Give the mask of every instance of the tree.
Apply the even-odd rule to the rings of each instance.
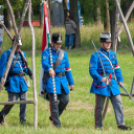
[[[104,7],[105,11],[104,18],[105,18],[104,23],[104,31],[110,31],[110,21],[109,8],[109,4],[108,0],[105,0],[105,9]]]
[[[70,16],[71,16],[73,21],[76,23],[77,27],[77,28],[75,36],[75,42],[74,47],[78,48],[79,47],[81,46],[80,31],[78,17],[78,9],[77,2],[79,1],[75,0],[70,0]]]
[[[128,10],[130,7],[132,2],[130,1],[132,0],[123,0],[122,7],[122,11],[123,9],[124,17],[126,15]],[[130,23],[131,19],[131,15],[132,16],[131,14],[128,20]]]
[[[111,11],[110,9],[110,18],[111,32],[111,38],[113,42],[112,43],[113,49],[116,53],[116,47],[118,42],[116,41],[118,41],[116,37],[118,23],[119,19],[119,15],[118,10],[115,4],[115,1],[114,0],[110,0],[112,1],[109,3]],[[118,0],[119,2],[120,4],[120,0]]]
[[[21,12],[24,5],[24,1],[20,0],[14,1],[15,0],[10,0],[10,2],[14,11],[16,18],[20,19],[20,12]],[[4,6],[4,12],[3,10],[4,20],[5,25],[9,30],[11,27],[11,23],[10,16],[7,6],[4,1],[1,1],[0,4]]]
[[[7,8],[4,8],[4,13],[3,11],[4,17],[4,23],[6,27],[10,30],[11,28],[10,21],[10,17],[9,12]]]
[[[26,2],[21,0],[13,1],[15,0],[10,0],[10,2],[13,8],[14,13],[16,20],[20,20],[20,17],[24,6],[24,2]]]
[[[62,2],[63,4],[64,16],[64,23],[66,21],[66,17],[69,15],[68,6],[67,0],[63,0]]]
[[[101,23],[101,15],[100,6],[99,2],[101,1],[97,0],[98,1],[95,0],[93,6],[94,10],[93,14],[94,18],[94,21],[96,25],[100,25]]]

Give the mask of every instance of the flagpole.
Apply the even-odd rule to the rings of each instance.
[[[50,31],[50,23],[48,17],[49,19],[48,13],[47,2],[43,2],[42,5],[43,3],[42,7],[44,11],[43,10],[44,16],[44,29],[43,33],[45,37],[43,37],[42,42],[43,42],[42,45],[42,51],[44,51],[48,46],[49,50],[50,60],[50,64],[52,67],[53,69],[53,60],[51,46]],[[56,88],[55,81],[55,77],[52,77],[53,92],[54,96],[54,101],[57,102],[57,97]],[[41,73],[40,77],[40,89],[39,90],[43,89],[42,88],[42,83],[41,85],[42,79],[41,80],[42,76],[41,75],[44,73]],[[42,96],[40,93],[39,94]]]
[[[54,97],[54,101],[57,102],[57,95],[56,91],[55,78],[56,77],[52,76],[52,80],[53,88]],[[51,45],[49,48],[50,59],[50,63],[53,68],[53,60],[52,56]]]
[[[48,23],[45,24],[49,24],[47,25],[46,29],[48,29],[47,32],[49,32],[49,34],[47,34],[47,38],[48,38],[48,47],[49,47],[50,63],[53,69],[53,58],[52,58],[52,50],[51,50],[51,39],[50,39],[50,22],[49,22],[49,16],[47,16],[47,21]],[[55,84],[55,77],[54,76],[52,76],[53,94],[54,94],[54,101],[57,102],[56,84]],[[46,1],[46,6],[47,6],[47,15],[48,15],[48,5]],[[45,19],[46,20],[46,19]],[[48,28],[49,28],[49,29]]]

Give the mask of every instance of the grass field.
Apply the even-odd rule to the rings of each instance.
[[[90,88],[92,80],[88,72],[89,62],[90,56],[95,50],[84,47],[80,49],[75,49],[68,52],[71,67],[74,79],[75,85],[74,91],[70,92],[70,102],[60,119],[61,119],[62,127],[61,129],[54,128],[48,118],[50,114],[49,109],[49,103],[38,96],[38,127],[37,131],[34,131],[34,126],[33,122],[34,114],[34,108],[32,104],[27,105],[27,122],[23,127],[19,123],[19,105],[15,105],[9,114],[5,118],[6,122],[6,126],[0,126],[0,133],[3,134],[16,133],[21,134],[25,133],[26,134],[31,133],[54,134],[52,133],[61,134],[73,134],[102,133],[107,133],[111,134],[118,133],[134,133],[134,131],[121,131],[117,129],[116,124],[115,118],[111,103],[110,103],[105,121],[104,122],[104,128],[103,132],[94,129],[94,110],[95,100],[94,95],[89,93]],[[118,52],[118,60],[121,67],[124,78],[125,87],[130,91],[132,82],[134,68],[133,61],[133,57],[130,50],[122,50]],[[134,126],[134,112],[133,114],[134,107],[134,103],[127,97],[122,97],[123,104],[124,108],[124,112],[126,124]],[[40,51],[36,51],[36,73],[37,91],[39,87],[40,67],[40,60],[41,56]],[[7,101],[7,96],[6,91],[3,90],[1,93],[0,101]],[[28,98],[29,100],[33,99],[32,88],[30,88],[28,92]],[[31,66],[31,52],[27,51],[28,60]],[[0,106],[1,110],[4,106]],[[123,93],[124,91],[121,89]]]
[[[95,51],[92,46],[90,40],[93,39],[98,48],[99,44],[99,36],[101,31],[103,31],[103,26],[98,27],[92,26],[86,26],[81,28],[81,42],[82,47],[78,49],[74,49],[68,52],[71,67],[74,79],[75,85],[74,91],[70,92],[70,101],[66,109],[60,118],[62,124],[62,128],[58,129],[53,127],[52,123],[48,119],[50,114],[49,109],[49,103],[42,98],[38,97],[38,127],[37,131],[34,131],[34,106],[30,104],[27,107],[27,122],[24,126],[20,125],[19,120],[19,105],[15,105],[8,115],[5,117],[6,125],[4,126],[0,126],[0,134],[8,134],[12,133],[19,134],[55,134],[89,134],[87,133],[95,134],[93,133],[102,134],[100,133],[109,134],[114,134],[118,133],[129,134],[133,134],[134,130],[130,131],[122,131],[117,129],[116,122],[113,110],[111,103],[110,103],[106,117],[103,123],[104,125],[104,131],[95,130],[94,125],[94,116],[95,96],[89,92],[92,81],[88,71],[89,67],[89,62],[91,54]],[[132,83],[134,68],[134,59],[131,53],[125,32],[123,30],[122,39],[122,44],[119,48],[117,52],[119,64],[121,66],[122,72],[124,79],[124,85],[126,89],[130,92],[131,87]],[[41,63],[41,49],[42,33],[42,29],[38,28],[35,28],[36,42],[36,50],[37,48],[36,55],[36,77],[37,91],[39,88],[39,83]],[[130,98],[126,97],[122,97],[123,105],[124,109],[124,113],[126,124],[134,126],[134,104]],[[29,28],[23,29],[21,34],[23,37],[23,45],[22,49],[27,50],[26,52],[29,64],[31,67],[31,40]],[[4,51],[5,50],[10,47],[11,42],[4,32],[4,41],[2,46]],[[0,94],[0,101],[7,101],[7,94],[4,89]],[[59,31],[63,34],[63,41],[65,40],[64,37],[65,33],[64,28],[53,28],[51,33]],[[31,87],[28,92],[28,100],[33,100],[33,92]],[[130,24],[130,30],[133,30],[133,25]],[[13,30],[11,30],[12,36],[13,34]],[[0,109],[4,108],[0,105]],[[122,93],[124,91],[121,89]]]

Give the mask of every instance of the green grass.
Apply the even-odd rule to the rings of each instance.
[[[121,131],[117,129],[115,117],[111,103],[110,103],[106,117],[103,123],[104,125],[104,130],[103,132],[94,129],[94,114],[95,98],[94,94],[90,94],[90,88],[92,81],[88,71],[90,57],[93,52],[95,52],[92,45],[90,40],[93,39],[97,47],[99,48],[99,38],[100,34],[103,30],[103,26],[93,26],[82,26],[80,30],[81,32],[81,48],[68,51],[69,58],[75,85],[74,91],[70,92],[70,100],[69,104],[64,112],[60,118],[62,125],[62,129],[57,129],[53,127],[52,123],[48,119],[50,114],[49,110],[49,106],[48,102],[38,96],[38,127],[37,131],[34,131],[34,106],[30,104],[27,107],[27,122],[23,127],[19,123],[19,105],[16,104],[10,112],[5,118],[6,122],[6,126],[0,126],[0,133],[5,134],[14,133],[21,134],[25,133],[26,134],[55,134],[53,133],[60,134],[80,134],[95,133],[99,134],[104,133],[108,134],[125,133],[123,134],[130,133],[134,133],[134,130],[130,131]],[[130,47],[128,41],[127,36],[124,30],[122,31],[121,38],[122,42],[117,51],[119,64],[121,66],[122,72],[124,79],[124,84],[126,89],[130,92],[131,87],[132,83],[134,68],[134,59],[131,53]],[[36,45],[36,56],[35,60],[36,64],[36,76],[37,94],[39,87],[40,72],[41,64],[41,53],[42,35],[43,29],[35,27]],[[126,124],[134,126],[134,103],[127,97],[122,97],[123,105],[124,109],[124,113]],[[26,51],[27,56],[30,67],[31,67],[31,63],[32,59],[31,54],[31,38],[30,31],[28,27],[22,29],[21,34],[23,38],[23,43],[22,50]],[[7,36],[6,32],[4,32],[4,41],[2,45],[3,50],[9,49],[11,45],[11,41]],[[65,40],[65,29],[61,27],[57,28],[51,27],[51,33],[57,32],[61,32],[63,36],[63,43]],[[0,94],[0,101],[7,101],[7,94],[5,90],[2,90]],[[28,92],[28,100],[33,100],[33,92],[31,87]],[[134,41],[134,36],[132,33],[134,30],[133,24],[129,24],[129,28],[132,35]],[[11,30],[12,37],[15,31]],[[1,104],[0,109],[4,108]],[[64,50],[64,43],[62,47]],[[123,93],[124,91],[121,89]]]
[[[88,72],[89,63],[90,57],[94,50],[86,47],[82,47],[84,48],[75,49],[68,52],[70,63],[75,84],[74,91],[70,92],[70,101],[66,109],[63,113],[60,118],[62,125],[61,129],[54,128],[52,124],[48,119],[50,114],[49,109],[49,103],[38,96],[38,127],[37,131],[34,131],[34,106],[30,104],[27,107],[27,122],[23,127],[19,123],[19,105],[16,104],[5,118],[6,122],[6,126],[0,126],[0,133],[3,134],[16,133],[21,134],[25,133],[26,134],[30,133],[37,134],[39,133],[44,134],[82,134],[95,133],[99,134],[104,133],[114,134],[119,133],[134,133],[134,130],[130,131],[122,131],[117,129],[115,117],[111,103],[110,103],[106,117],[103,123],[104,125],[104,131],[96,130],[94,128],[94,114],[95,98],[94,94],[89,93],[90,88],[92,80]],[[124,79],[125,86],[129,92],[131,88],[134,70],[133,57],[130,50],[123,49],[118,51],[118,57],[119,65],[121,66]],[[134,126],[134,103],[127,97],[122,97],[123,105],[124,109],[124,113],[126,124]],[[37,91],[39,88],[40,68],[41,64],[40,59],[41,59],[41,55],[40,51],[36,51],[36,77]],[[5,90],[3,90],[0,95],[0,101],[7,101],[7,95]],[[33,92],[31,87],[28,92],[28,100],[33,100]],[[31,51],[26,51],[29,64],[31,66]],[[0,109],[4,108],[0,105]],[[123,93],[124,91],[121,89]]]

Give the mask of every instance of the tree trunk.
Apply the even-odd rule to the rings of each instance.
[[[111,31],[111,35],[112,43],[113,51],[117,52],[116,51],[118,41],[116,37],[117,29],[117,27],[119,19],[119,15],[116,5],[114,3],[116,2],[113,0],[110,4],[110,5],[112,8],[112,10],[110,10],[110,17]],[[119,0],[119,4],[120,2],[120,0]]]
[[[95,0],[94,3],[94,11],[93,15],[94,17],[94,21],[96,25],[100,25],[101,23],[101,17],[100,14],[101,16],[101,12],[98,2],[100,1],[98,0],[97,1]]]
[[[48,0],[48,3],[50,14],[52,9],[52,4],[51,0]]]
[[[71,19],[76,23],[77,27],[77,29],[75,35],[75,42],[74,47],[76,48],[81,47],[81,42],[80,35],[80,31],[78,17],[78,7],[77,2],[79,1],[75,0],[70,0],[70,11]]]
[[[100,25],[101,23],[101,18],[100,13],[101,15],[100,7],[97,7],[96,10],[97,14],[96,15],[96,25]]]
[[[18,8],[16,12],[17,12],[17,19],[20,19],[21,17],[20,13],[20,9]]]
[[[64,16],[64,23],[66,21],[66,17],[69,15],[68,6],[67,0],[63,0],[62,2],[63,4]]]
[[[104,27],[104,31],[110,31],[110,21],[109,8],[109,4],[108,0],[105,0],[105,12],[104,17],[105,15]]]
[[[4,8],[3,15],[4,13],[4,23],[5,25],[8,29],[9,31],[11,29],[10,20],[10,16],[8,10],[9,9]]]
[[[129,0],[124,0],[123,3],[122,7],[123,11],[122,9],[124,15],[125,17],[130,7],[132,2]],[[130,23],[131,19],[131,14],[128,20]]]
[[[118,1],[119,0],[115,0],[116,4],[117,7],[120,14],[121,19],[123,23],[125,30],[127,34],[128,38],[131,48],[133,55],[134,57],[134,47],[131,35],[128,27],[125,19],[121,9],[120,4]]]

